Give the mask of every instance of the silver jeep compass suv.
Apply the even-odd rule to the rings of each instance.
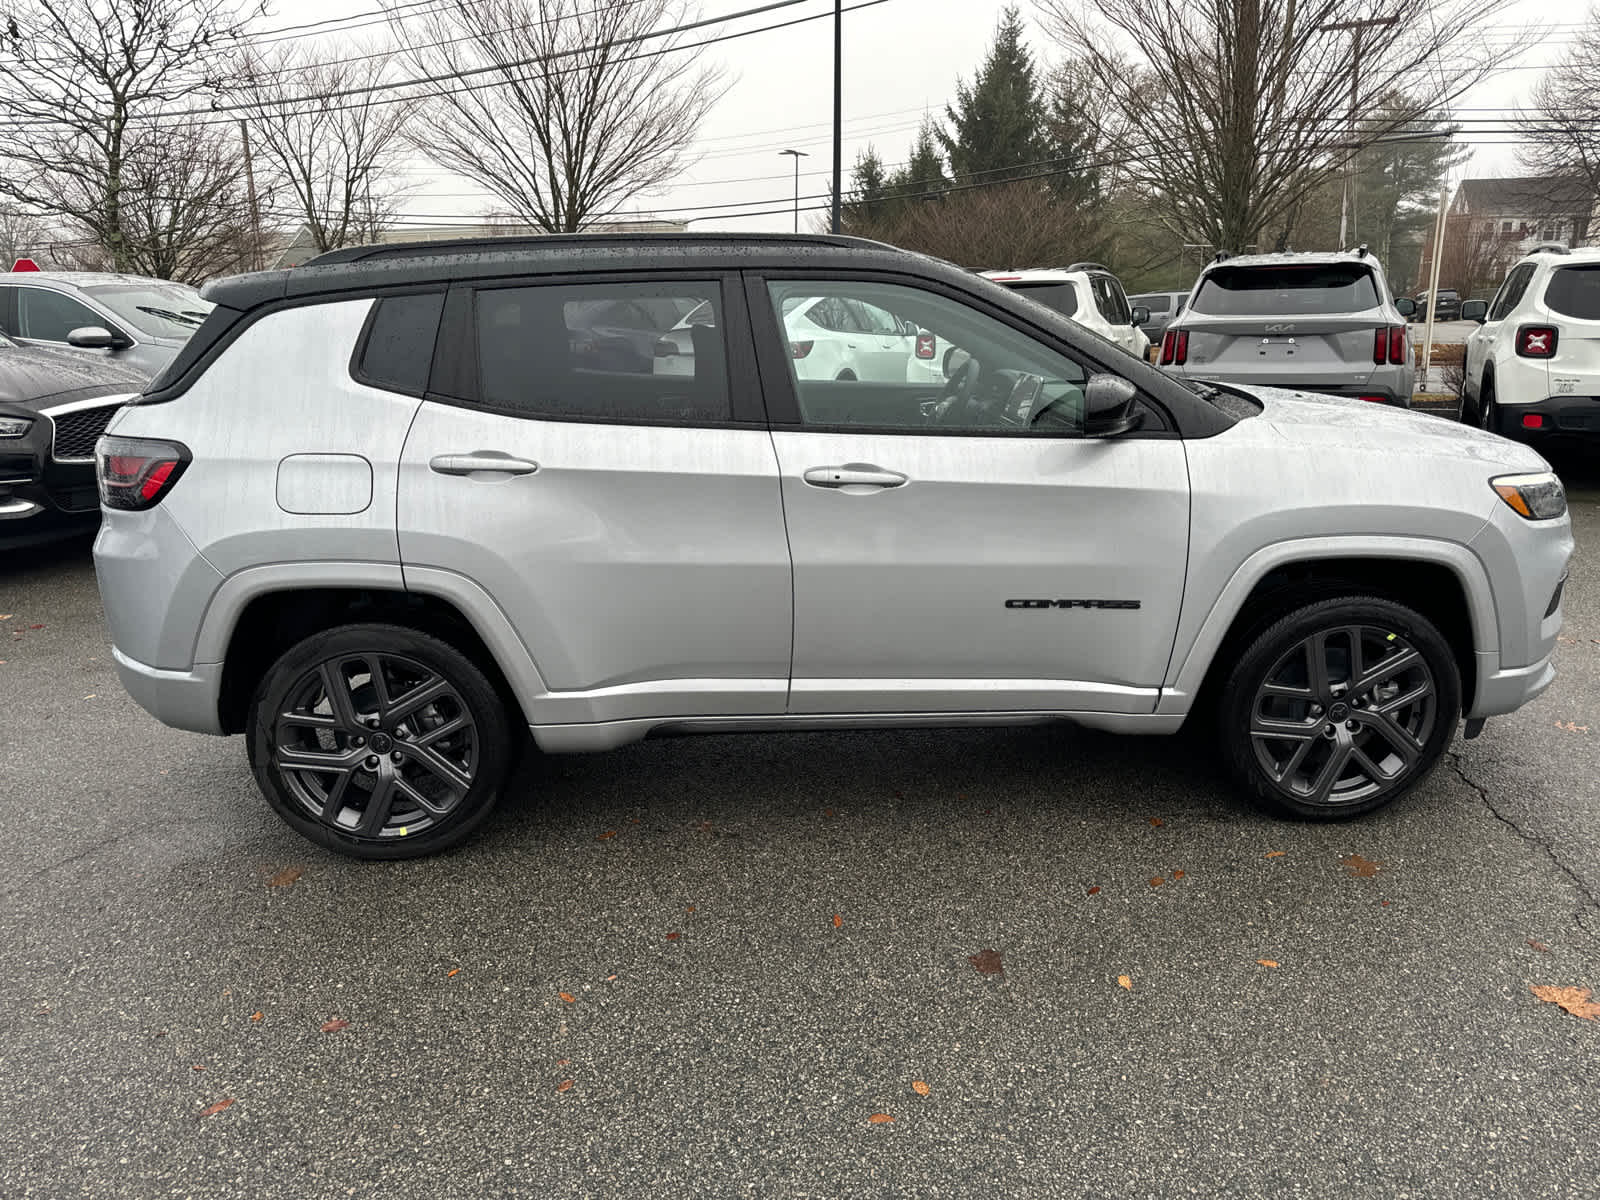
[[[1203,710],[1242,790],[1303,817],[1347,817],[1393,800],[1427,774],[1458,729],[1525,704],[1549,685],[1571,538],[1563,490],[1536,452],[1474,429],[1357,401],[1186,381],[1130,358],[1048,309],[947,264],[850,238],[710,235],[546,238],[340,250],[301,268],[214,283],[215,308],[172,366],[116,418],[97,448],[104,521],[94,554],[120,675],[135,699],[169,725],[244,738],[263,793],[289,825],[329,847],[373,859],[423,854],[458,842],[485,820],[527,730],[545,752],[602,750],[658,733],[1069,722],[1132,733],[1171,733]],[[928,381],[819,378],[803,374],[783,314],[818,296],[875,306],[946,350]],[[673,313],[700,312],[665,373],[616,347],[655,343],[589,319],[599,304],[653,329]]]

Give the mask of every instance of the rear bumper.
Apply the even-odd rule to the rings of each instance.
[[[1497,396],[1493,431],[1509,438],[1531,442],[1565,439],[1600,439],[1600,396],[1557,396],[1524,403]],[[1528,427],[1528,417],[1538,417],[1536,427]]]
[[[218,703],[220,698],[223,663],[198,663],[188,670],[162,670],[134,660],[113,646],[112,654],[122,686],[140,706],[168,726],[200,733],[222,735]]]

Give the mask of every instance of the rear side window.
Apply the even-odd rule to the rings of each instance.
[[[1544,300],[1546,306],[1556,313],[1583,320],[1600,320],[1600,266],[1573,266],[1556,270],[1548,283]]]
[[[486,289],[476,292],[475,315],[481,402],[496,409],[520,416],[615,422],[719,422],[732,420],[720,287],[715,281],[579,284]]]
[[[1077,313],[1077,299],[1075,287],[1070,283],[1017,283],[1005,285],[1030,299],[1047,307],[1064,316],[1071,317]]]
[[[1163,294],[1150,294],[1131,297],[1130,299],[1134,305],[1140,305],[1147,308],[1151,313],[1167,313],[1171,307],[1169,295]]]
[[[386,390],[417,396],[426,393],[444,299],[443,291],[419,295],[387,296],[379,299],[371,319],[356,376],[359,381]]]
[[[1289,314],[1329,314],[1361,311],[1378,306],[1378,294],[1370,270],[1355,263],[1305,265],[1218,267],[1203,278],[1190,308],[1195,312],[1220,316],[1273,316]]]

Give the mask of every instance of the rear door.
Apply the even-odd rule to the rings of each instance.
[[[1475,388],[1481,388],[1483,373],[1489,362],[1497,345],[1503,345],[1506,353],[1514,353],[1511,337],[1499,338],[1507,316],[1520,302],[1533,276],[1535,268],[1533,263],[1524,263],[1512,268],[1489,307],[1485,321],[1469,335],[1464,354],[1464,374]]]
[[[1263,385],[1339,391],[1366,385],[1375,370],[1374,351],[1376,330],[1389,327],[1376,281],[1368,267],[1354,263],[1330,263],[1218,266],[1203,277],[1180,327],[1190,334],[1185,375]]]
[[[765,424],[738,278],[712,275],[542,278],[451,290],[430,389],[414,420],[400,467],[398,542],[409,586],[425,572],[464,578],[487,593],[520,633],[550,694],[530,720],[550,724],[653,717],[779,713],[784,709],[790,658],[791,582],[775,455]],[[583,354],[584,317],[597,303],[667,301],[712,308],[696,340],[692,375],[655,374],[650,365],[596,360]]]
[[[1170,655],[1186,567],[1189,501],[1184,447],[1152,405],[1147,432],[1109,441],[1083,438],[1083,394],[1096,363],[1070,354],[950,288],[841,273],[830,278],[752,278],[749,294],[760,342],[763,382],[771,411],[794,571],[795,626],[791,713],[1152,712]],[[820,291],[895,312],[976,361],[954,380],[943,402],[925,388],[807,380],[786,353],[776,316],[790,296]],[[870,410],[849,400],[869,388],[877,399]]]

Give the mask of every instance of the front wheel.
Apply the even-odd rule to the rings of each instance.
[[[1225,688],[1220,709],[1222,743],[1232,773],[1256,798],[1295,816],[1324,820],[1348,818],[1377,809],[1409,791],[1431,771],[1453,737],[1460,713],[1461,683],[1453,653],[1435,626],[1417,612],[1388,600],[1367,596],[1325,600],[1296,610],[1272,624],[1247,647]]]
[[[258,784],[269,803],[289,825],[313,841],[359,859],[415,858],[453,846],[468,837],[490,814],[512,760],[509,722],[499,695],[482,670],[455,647],[417,630],[385,624],[347,625],[307,639],[283,654],[264,676],[253,699],[249,728],[251,759]]]

